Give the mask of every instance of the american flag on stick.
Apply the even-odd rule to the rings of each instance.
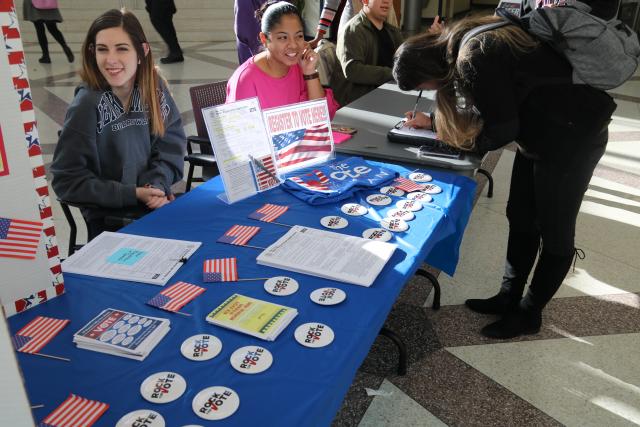
[[[13,338],[13,343],[16,350],[25,353],[37,353],[63,329],[70,321],[67,319],[59,319],[41,316],[38,316],[26,325],[15,334]]]
[[[37,427],[89,427],[94,424],[103,413],[109,408],[108,404],[80,397],[74,394],[70,394],[68,398],[41,422]]]
[[[233,257],[234,258],[214,259],[204,260],[203,279],[204,282],[223,282],[238,281],[237,258]]]
[[[248,226],[234,225],[222,236],[217,240],[217,242],[230,244],[235,245],[243,246],[247,244],[252,237],[260,230],[260,227],[254,226]]]
[[[425,186],[424,184],[418,184],[411,180],[401,177],[399,177],[394,180],[392,186],[406,192],[420,191],[424,190]]]
[[[256,174],[256,178],[258,186],[259,191],[265,190],[274,187],[280,183],[274,178],[276,175],[276,170],[272,155],[270,154],[255,160],[256,162],[260,162],[264,169],[260,168],[260,166],[256,165],[257,170]]]
[[[313,126],[279,134],[272,137],[273,145],[276,152],[277,162],[277,166],[280,168],[286,167],[325,155],[331,152],[331,135],[329,127],[325,124]]]
[[[42,229],[44,223],[37,221],[28,221],[16,219],[4,218],[0,218],[0,257],[24,259],[35,259]]]
[[[205,288],[184,282],[177,282],[162,291],[146,303],[150,305],[167,311],[176,312],[189,302],[205,291]]]
[[[249,218],[257,220],[264,222],[272,222],[288,210],[288,206],[277,205],[273,204],[265,204],[264,206],[249,215]]]

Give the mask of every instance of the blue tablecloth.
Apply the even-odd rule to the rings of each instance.
[[[205,286],[208,290],[181,310],[193,314],[189,318],[161,311],[144,303],[162,289],[156,286],[69,274],[65,274],[66,294],[9,319],[12,334],[38,315],[70,319],[71,323],[41,352],[71,358],[71,363],[18,353],[31,404],[45,404],[44,408],[33,410],[34,418],[39,422],[71,393],[110,404],[110,408],[95,425],[112,426],[125,414],[137,409],[152,409],[160,413],[171,427],[189,424],[246,426],[257,424],[268,426],[328,426],[337,412],[359,366],[366,356],[402,287],[424,260],[450,273],[455,269],[459,244],[471,211],[475,185],[471,179],[453,174],[426,170],[444,190],[434,197],[434,203],[417,212],[408,232],[396,234],[392,241],[398,248],[371,288],[360,287],[257,265],[255,261],[258,250],[215,243],[232,224],[258,225],[262,228],[249,244],[266,247],[288,231],[285,227],[251,220],[246,217],[266,202],[287,205],[290,209],[277,221],[321,228],[319,218],[330,214],[340,215],[340,204],[311,207],[278,188],[232,205],[227,205],[217,199],[223,188],[218,178],[204,184],[170,204],[127,227],[127,233],[204,242],[202,246],[168,283],[180,280]],[[99,312],[107,307],[171,319],[171,330],[144,362],[78,349],[72,342],[72,335]],[[298,308],[300,314],[273,343],[207,324],[203,318],[234,292]],[[240,278],[286,275],[295,278],[301,285],[297,293],[285,297],[272,296],[263,289],[263,282],[202,283],[203,259],[237,256]],[[191,409],[193,397],[203,388],[222,384],[233,389],[240,395],[240,408],[230,418],[214,422],[199,419]],[[186,393],[176,401],[161,405],[149,403],[140,396],[140,384],[148,375],[162,371],[176,371],[188,382]],[[229,363],[230,354],[239,347],[252,344],[264,346],[274,355],[274,362],[270,369],[257,375],[244,375],[234,370]],[[180,354],[179,346],[186,338],[198,333],[213,334],[222,340],[223,350],[217,357],[205,362],[189,361]],[[307,322],[323,322],[333,329],[336,338],[330,346],[317,349],[306,348],[296,342],[292,334],[297,326]],[[308,299],[311,291],[324,286],[338,287],[347,293],[346,302],[330,307],[316,305]],[[369,214],[363,217],[348,217],[349,225],[340,232],[359,236],[365,229],[377,226],[377,216]],[[384,165],[406,176],[411,170],[400,166]],[[372,207],[378,215],[392,207]],[[364,203],[367,192],[351,200]]]

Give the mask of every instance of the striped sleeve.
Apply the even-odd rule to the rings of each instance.
[[[322,11],[317,30],[317,34],[323,35],[327,32],[332,23],[339,8],[341,1],[347,1],[345,0],[325,0],[324,6]]]

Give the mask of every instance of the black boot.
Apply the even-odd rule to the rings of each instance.
[[[520,302],[516,311],[507,314],[501,319],[484,327],[480,332],[485,336],[493,338],[508,339],[521,335],[534,334],[540,331],[542,316],[542,311],[561,285],[571,265],[573,255],[563,256],[551,254],[543,249],[535,269],[531,284],[525,297]]]
[[[501,319],[482,328],[481,334],[487,337],[499,339],[510,339],[522,335],[535,334],[539,332],[541,325],[541,311],[535,310],[526,310],[518,305],[516,309],[502,317]]]
[[[43,55],[38,61],[39,63],[50,64],[51,62],[50,56],[47,54],[48,55]]]
[[[499,293],[491,298],[485,299],[469,299],[464,302],[471,310],[485,314],[504,314],[514,310],[517,306],[522,296],[527,280],[528,276],[535,261],[539,245],[539,237],[538,233],[516,232],[510,229],[508,240],[507,256],[505,263],[505,271]]]
[[[160,62],[163,64],[170,64],[174,63],[183,62],[184,58],[181,52],[170,52],[167,57],[160,58]]]

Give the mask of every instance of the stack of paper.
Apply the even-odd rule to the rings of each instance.
[[[262,339],[273,342],[292,320],[296,317],[298,313],[296,309],[237,294],[234,294],[216,308],[206,317],[206,321],[213,324],[240,332]]]
[[[170,329],[170,320],[142,315],[109,308],[103,311],[74,335],[73,340],[79,348],[140,360],[144,360]]]
[[[328,231],[295,225],[283,236],[277,241],[265,249],[257,258],[257,264],[264,265],[368,287],[372,285],[376,278],[396,249],[396,245]]]

